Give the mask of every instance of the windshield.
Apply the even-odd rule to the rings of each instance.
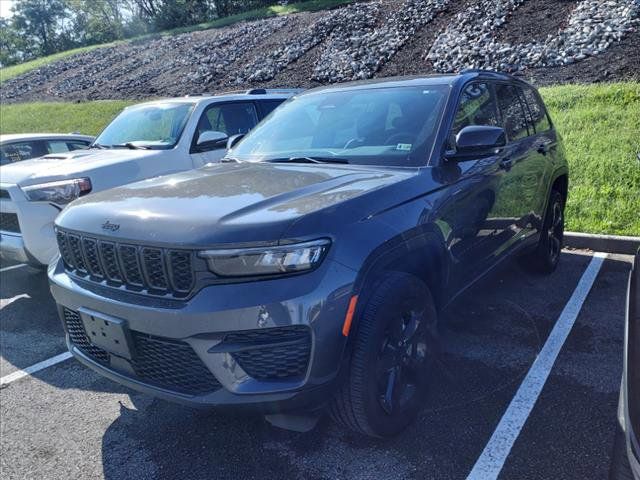
[[[303,95],[284,104],[253,130],[229,153],[229,157],[242,161],[319,161],[388,166],[425,166],[439,124],[446,100],[448,89],[445,85],[424,87],[375,88],[344,91],[326,91],[315,94]]]
[[[122,111],[103,131],[96,140],[94,145],[116,148],[125,148],[133,146],[141,148],[162,149],[173,148],[177,143],[192,110],[194,103],[153,103],[155,104],[130,107]]]

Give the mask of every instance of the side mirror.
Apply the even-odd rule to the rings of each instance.
[[[500,127],[488,126],[466,126],[456,135],[455,144],[455,152],[450,152],[449,156],[456,157],[474,155],[489,155],[495,153],[495,150],[506,145],[506,137],[504,129]]]
[[[211,149],[224,147],[227,143],[228,137],[224,132],[207,130],[202,132],[199,136],[196,144],[199,149]]]
[[[235,134],[228,138],[226,149],[229,150],[234,147],[237,143],[244,138],[246,134]]]

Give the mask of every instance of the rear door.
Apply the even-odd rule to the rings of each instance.
[[[206,108],[201,115],[192,142],[190,152],[195,168],[211,162],[218,162],[226,153],[226,145],[222,145],[203,147],[197,145],[198,136],[206,131],[215,131],[224,133],[229,137],[238,134],[247,134],[258,122],[258,112],[254,101],[243,101],[239,102],[215,103]]]
[[[508,83],[497,83],[496,93],[502,124],[506,134],[508,143],[504,151],[505,157],[501,165],[505,173],[501,180],[494,213],[505,225],[503,248],[507,248],[518,239],[531,233],[538,212],[540,191],[539,190],[545,170],[544,159],[537,151],[535,132],[530,113],[523,97],[522,89],[518,86]]]

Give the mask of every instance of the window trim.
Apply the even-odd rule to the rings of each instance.
[[[253,106],[257,121],[253,128],[261,121],[259,112],[259,108],[254,100],[235,100],[230,101],[214,102],[207,105],[206,106],[198,118],[197,122],[195,124],[194,132],[192,136],[191,144],[189,150],[189,154],[194,154],[205,153],[222,149],[226,149],[226,146],[203,150],[198,149],[197,146],[198,126],[202,118],[212,108],[230,104],[252,104]]]

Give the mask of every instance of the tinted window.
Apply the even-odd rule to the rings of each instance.
[[[70,141],[72,142],[67,142],[67,145],[70,151],[81,149],[87,149],[91,143],[79,141]]]
[[[532,119],[536,132],[543,132],[549,130],[551,126],[544,107],[540,98],[531,87],[525,87],[523,90],[525,99],[531,113]]]
[[[497,113],[497,109],[491,88],[487,83],[472,83],[463,90],[454,121],[452,132],[455,135],[466,126],[498,126],[499,124]]]
[[[266,100],[260,102],[260,106],[262,113],[263,117],[266,117],[268,115],[284,101],[285,100]]]
[[[4,145],[0,147],[1,157],[0,161],[2,165],[38,157],[46,154],[47,152],[44,148],[44,143],[35,141],[37,142],[18,142]]]
[[[350,163],[397,166],[415,166],[424,165],[433,145],[433,139],[439,125],[448,92],[447,86],[431,85],[427,87],[375,88],[343,90],[330,90],[315,94],[302,95],[284,104],[234,148],[232,156],[241,160],[260,161],[306,157],[336,157]]]
[[[250,102],[244,102],[240,103],[236,103],[218,104],[208,107],[203,114],[198,124],[198,135],[204,131],[217,131],[225,133],[229,136],[248,133],[257,123],[257,115],[254,104]]]
[[[496,94],[503,121],[503,127],[509,140],[515,140],[523,138],[528,135],[527,123],[525,115],[525,111],[519,97],[517,88],[511,85],[498,84],[496,87]]]
[[[69,151],[68,147],[67,142],[63,141],[48,141],[47,144],[49,153],[60,153]]]

